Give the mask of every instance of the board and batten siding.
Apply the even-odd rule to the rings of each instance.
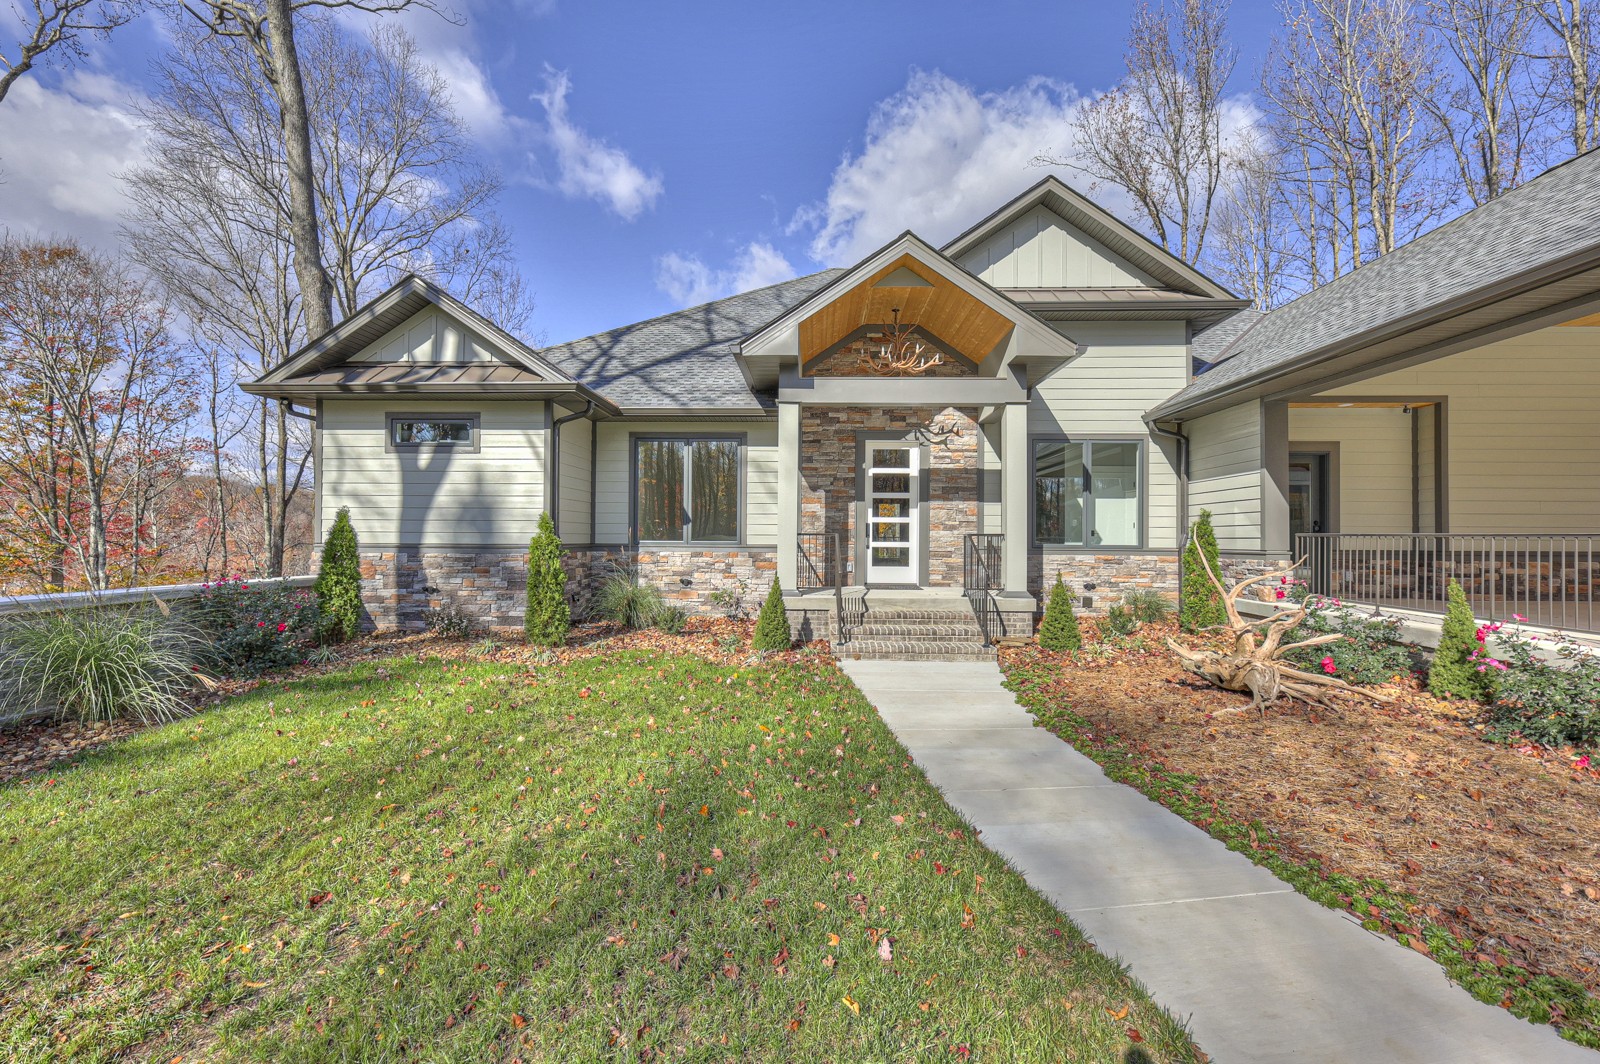
[[[483,338],[464,328],[455,319],[431,307],[417,313],[351,358],[350,363],[474,363],[492,361],[496,358]]]
[[[560,468],[557,482],[559,495],[557,511],[558,534],[565,543],[581,544],[591,542],[592,438],[594,423],[581,417],[555,428],[559,435],[558,451]]]
[[[728,422],[672,420],[629,420],[598,423],[594,542],[614,546],[631,541],[632,450],[629,438],[639,435],[670,435],[745,436],[744,478],[745,510],[742,516],[743,542],[749,545],[770,547],[777,542],[778,433],[776,419],[769,421]]]
[[[1398,408],[1291,408],[1288,413],[1290,452],[1301,450],[1304,444],[1331,443],[1338,445],[1338,532],[1408,533],[1413,530],[1413,468],[1412,417]]]
[[[1160,287],[1159,283],[1132,264],[1068,224],[1062,217],[1040,204],[962,256],[959,265],[998,288]]]
[[[363,546],[501,547],[526,544],[545,506],[546,404],[537,401],[413,402],[365,399],[323,401],[319,487],[324,535],[341,505],[350,509],[351,521]],[[475,452],[445,448],[387,448],[387,415],[392,414],[476,414],[479,418],[479,446]]]
[[[1252,401],[1198,418],[1183,425],[1190,449],[1189,512],[1196,519],[1202,509],[1211,511],[1212,521],[1220,550],[1261,550],[1264,477],[1262,438],[1262,411],[1260,402]]]
[[[1551,327],[1325,392],[1322,396],[1444,397],[1445,402],[1447,532],[1456,533],[1586,534],[1600,532],[1600,440],[1600,372],[1600,327]],[[1367,531],[1342,520],[1341,532]],[[1350,476],[1350,461],[1341,459],[1341,475]]]
[[[1029,409],[1029,437],[1058,436],[1145,441],[1146,460],[1145,485],[1147,527],[1140,530],[1146,547],[1158,550],[1174,550],[1178,540],[1178,477],[1174,443],[1151,434],[1142,415],[1187,384],[1189,357],[1183,322],[1066,322],[1056,327],[1086,348],[1084,352],[1036,384]]]

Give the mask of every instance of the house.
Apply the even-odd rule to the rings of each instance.
[[[1263,314],[1051,176],[939,248],[908,231],[861,261],[536,352],[422,278],[408,277],[245,390],[304,408],[315,418],[318,528],[347,506],[362,542],[369,610],[376,625],[415,625],[428,606],[449,598],[492,625],[520,624],[527,538],[547,509],[568,548],[578,609],[615,564],[630,564],[674,601],[705,612],[724,588],[755,601],[777,575],[798,628],[841,638],[873,612],[931,619],[962,610],[988,635],[1031,630],[1041,593],[1060,574],[1096,608],[1137,587],[1177,595],[1179,544],[1200,508],[1211,510],[1230,575],[1261,571],[1307,553],[1304,575],[1327,592],[1431,606],[1446,576],[1461,578],[1489,607],[1538,599],[1546,610],[1592,600],[1589,533],[1600,527],[1600,374],[1600,153],[1570,162],[1280,309]]]

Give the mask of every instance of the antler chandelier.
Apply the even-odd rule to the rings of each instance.
[[[867,365],[872,372],[882,375],[919,373],[944,362],[943,354],[915,335],[913,326],[901,326],[900,321],[900,308],[893,308],[894,324],[886,329],[881,342],[874,348],[869,348]]]

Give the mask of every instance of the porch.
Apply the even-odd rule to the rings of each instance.
[[[1519,615],[1540,628],[1600,632],[1600,479],[1595,472],[1600,463],[1600,383],[1592,368],[1600,349],[1600,318],[1588,314],[1322,391],[1286,398],[1278,451],[1290,550],[1314,594],[1403,610],[1444,612],[1449,581],[1459,583],[1479,618],[1509,621]]]

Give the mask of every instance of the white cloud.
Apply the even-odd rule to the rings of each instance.
[[[145,161],[147,138],[133,109],[143,97],[139,89],[106,75],[77,71],[60,79],[55,87],[48,87],[37,78],[24,78],[13,86],[0,110],[0,226],[40,236],[71,236],[103,248],[115,248],[120,215],[128,204],[118,174]]]
[[[726,269],[712,269],[696,256],[669,253],[658,259],[656,282],[658,287],[682,307],[694,306],[725,296],[774,284],[796,277],[796,271],[784,255],[767,242],[752,242],[741,249]]]
[[[556,187],[567,197],[592,199],[600,202],[626,220],[632,220],[652,207],[664,190],[660,173],[647,174],[633,162],[625,151],[592,136],[572,123],[568,116],[567,97],[572,86],[567,73],[546,66],[546,89],[532,97],[544,108],[548,122],[546,137],[555,155],[557,174]]]
[[[1049,172],[1030,163],[1043,152],[1069,151],[1071,122],[1083,99],[1071,86],[1041,77],[1004,91],[981,93],[939,72],[914,72],[903,91],[877,104],[869,118],[861,151],[846,155],[833,174],[825,200],[797,212],[790,232],[811,232],[810,255],[827,265],[853,263],[908,228],[934,243],[949,239]]]

